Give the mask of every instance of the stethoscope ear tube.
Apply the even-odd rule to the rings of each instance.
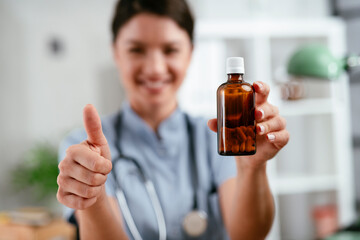
[[[159,240],[166,240],[166,227],[165,218],[161,207],[160,202],[157,196],[155,188],[152,182],[146,179],[144,183],[146,189],[153,207],[156,216],[159,232]],[[119,187],[116,191],[116,196],[119,202],[119,205],[122,212],[125,220],[131,233],[135,240],[143,240],[137,228],[133,218],[130,212],[123,190]],[[114,179],[117,179],[116,174]],[[127,159],[131,159],[126,157],[125,157]]]
[[[119,202],[119,205],[123,215],[125,219],[129,229],[131,233],[135,240],[142,240],[140,233],[139,233],[131,214],[129,208],[123,191],[119,189],[117,189],[116,192],[116,196]]]
[[[145,186],[148,190],[148,193],[154,207],[154,209],[156,216],[158,224],[159,232],[159,239],[161,240],[165,240],[166,238],[166,225],[164,216],[160,202],[157,196],[155,188],[152,182],[148,180],[145,182]]]

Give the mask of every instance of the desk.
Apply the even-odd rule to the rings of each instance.
[[[35,227],[35,226],[20,225],[9,223],[4,223],[0,224],[0,240],[60,240],[74,240],[75,238],[76,230],[74,226],[68,223],[61,219],[55,219],[50,223],[44,226],[39,226]]]

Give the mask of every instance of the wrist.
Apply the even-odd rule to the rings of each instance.
[[[242,176],[246,175],[249,176],[263,175],[265,174],[266,176],[266,162],[259,164],[249,164],[248,162],[244,162],[238,159],[236,159],[237,171],[239,177],[239,175]]]
[[[107,196],[104,185],[103,188],[100,194],[98,195],[95,203],[89,207],[83,210],[78,210],[79,213],[87,215],[87,214],[94,215],[92,214],[97,214],[97,212],[102,211],[109,206],[109,204]]]

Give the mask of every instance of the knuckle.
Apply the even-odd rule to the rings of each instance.
[[[72,154],[73,149],[73,145],[71,146],[69,146],[66,150],[66,154],[67,156],[71,156]]]
[[[101,174],[95,174],[90,178],[90,182],[92,186],[93,185],[95,186],[103,184],[105,182],[104,180],[104,176]]]
[[[264,82],[262,82],[260,83],[264,86],[264,90],[267,95],[270,91],[270,88],[268,84]]]
[[[60,191],[61,190],[58,190],[56,195],[57,199],[60,203],[63,203],[63,197]]]
[[[104,173],[108,174],[111,170],[112,169],[112,165],[110,161],[100,156],[99,156],[94,159],[93,158],[92,166],[93,171],[99,173]]]
[[[85,187],[84,193],[84,197],[86,198],[90,198],[96,195],[96,188],[92,187]]]
[[[281,117],[281,118],[283,122],[283,127],[286,128],[287,124],[287,120],[283,117]]]
[[[81,187],[79,192],[82,194],[79,194],[83,197],[87,198],[89,196],[90,192],[89,187],[83,186],[85,187]]]
[[[103,166],[104,170],[104,173],[107,174],[111,172],[112,166],[112,165],[111,161],[107,160],[108,159],[103,158],[101,162]]]
[[[64,171],[64,165],[63,167],[65,159],[63,160],[58,164],[58,168],[60,171],[60,172]]]
[[[274,129],[281,129],[281,121],[279,117],[276,117],[272,119],[272,122],[271,120]]]
[[[91,163],[92,169],[93,171],[98,172],[101,170],[101,165],[97,159],[93,159],[92,161],[91,159]]]
[[[57,178],[57,182],[58,186],[63,186],[64,184],[64,176],[63,178],[62,174],[59,174]]]
[[[67,150],[66,151],[67,156],[71,159],[72,159],[76,158],[79,154],[84,148],[85,147],[81,144],[76,144],[69,146]]]
[[[93,186],[94,186],[98,185],[100,181],[99,182],[99,177],[97,176],[101,174],[94,174],[93,174],[91,175],[90,175],[89,179],[89,183]]]
[[[285,131],[285,137],[286,143],[284,144],[287,144],[290,139],[290,133],[287,131]]]
[[[110,173],[112,169],[113,165],[112,167],[112,162],[106,159],[106,160],[108,163],[108,173]]]
[[[98,181],[97,174],[92,174],[88,176],[88,180],[89,184],[93,186],[98,184]]]
[[[60,171],[61,172],[66,173],[64,172],[68,172],[68,161],[66,159],[66,158],[60,162],[58,166],[58,167]]]
[[[75,151],[76,152],[77,147],[76,145],[72,145],[68,147],[66,151],[66,155],[71,158],[75,157],[74,156]]]
[[[278,125],[280,129],[281,129],[285,128],[286,124],[286,120],[282,117],[279,116],[277,119]]]
[[[63,191],[59,188],[56,196],[58,201],[59,202],[67,206],[69,206],[69,204],[67,202]]]
[[[279,108],[278,107],[273,105],[273,107],[272,105],[274,114],[275,115],[279,114]]]

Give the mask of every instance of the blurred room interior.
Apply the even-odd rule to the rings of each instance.
[[[195,45],[194,53],[187,79],[196,78],[193,82],[186,81],[179,95],[179,105],[192,114],[212,118],[216,116],[216,89],[225,79],[225,58],[232,56],[241,56],[245,57],[246,79],[251,82],[259,80],[267,82],[271,87],[270,101],[279,106],[281,114],[286,118],[291,138],[288,146],[269,163],[268,173],[276,204],[277,213],[272,230],[267,239],[275,240],[336,239],[330,236],[336,231],[348,227],[360,218],[360,95],[360,68],[338,69],[339,76],[326,78],[310,76],[294,76],[287,71],[289,60],[296,51],[309,44],[318,44],[325,47],[335,59],[342,59],[347,56],[360,54],[360,1],[356,0],[196,0],[188,0],[196,16]],[[82,126],[82,110],[86,103],[93,103],[103,116],[119,109],[125,97],[113,61],[111,49],[110,21],[115,0],[96,1],[92,0],[65,0],[59,1],[37,0],[26,1],[16,0],[0,0],[0,102],[1,110],[0,133],[0,221],[7,213],[23,207],[47,207],[53,214],[61,215],[61,207],[55,199],[56,182],[50,182],[39,194],[31,184],[32,176],[37,181],[53,180],[52,175],[41,177],[35,174],[26,178],[21,166],[35,157],[44,161],[39,164],[56,159],[56,150],[62,138],[73,128]],[[360,64],[356,56],[353,65]],[[26,179],[17,182],[13,177]],[[43,172],[51,171],[44,167]]]

